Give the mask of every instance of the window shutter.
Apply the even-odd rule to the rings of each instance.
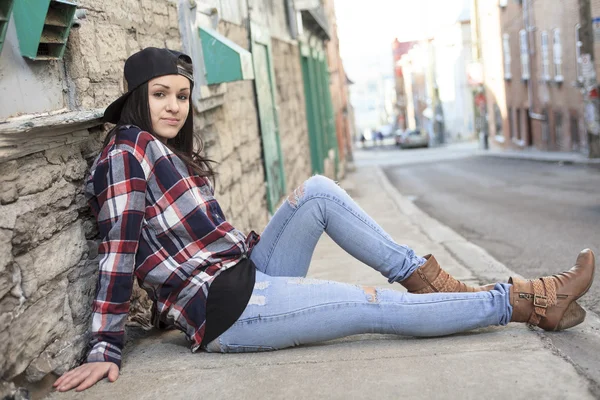
[[[21,55],[34,60],[51,60],[62,59],[76,9],[76,3],[69,0],[20,0],[15,2],[14,11],[14,18]]]
[[[560,35],[560,29],[554,29],[554,35],[553,51],[555,70],[555,78],[554,78],[556,82],[563,82],[562,69],[562,49]]]
[[[510,40],[509,34],[505,33],[504,35],[503,33],[503,41],[504,63],[504,78],[509,81],[512,77],[511,70],[511,62],[510,43],[509,38]]]
[[[520,56],[521,60],[522,72],[522,79],[527,80],[530,78],[529,63],[528,45],[527,40],[527,33],[524,29],[519,32],[520,38],[520,51],[521,55]]]
[[[575,49],[576,51],[576,61],[577,69],[576,67],[577,77],[577,81],[579,82],[583,82],[582,65],[581,51],[582,43],[580,39],[580,24],[577,24],[576,27]]]
[[[550,80],[550,68],[548,38],[548,31],[541,31],[541,44],[542,66],[542,79],[546,81]]]

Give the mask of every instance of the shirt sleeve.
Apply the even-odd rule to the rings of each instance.
[[[145,212],[145,203],[147,183],[143,169],[134,155],[126,151],[117,151],[110,154],[106,163],[96,168],[94,184],[100,208],[97,217],[100,234],[102,239],[99,248],[101,257],[95,298],[92,304],[92,333],[91,342],[92,348],[87,358],[87,362],[96,362],[109,361],[121,366],[121,355],[124,339],[124,329],[129,310],[135,264],[135,258],[139,243]]]

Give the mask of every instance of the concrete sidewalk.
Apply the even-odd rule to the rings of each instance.
[[[501,399],[578,399],[595,398],[590,382],[541,335],[521,324],[510,324],[506,327],[492,327],[449,337],[425,339],[384,335],[361,335],[323,343],[274,352],[241,354],[191,354],[182,333],[174,332],[145,334],[127,346],[120,378],[114,383],[102,382],[84,393],[51,394],[51,399],[212,399],[294,399],[313,398],[336,399],[359,398],[394,399],[468,399],[472,398]],[[423,213],[394,189],[379,168],[366,166],[351,174],[341,184],[357,202],[399,242],[409,245],[419,254],[433,253],[447,271],[462,280],[475,283],[479,277],[486,281],[506,279],[511,272],[482,250]],[[318,245],[309,277],[378,286],[402,290],[399,284],[391,285],[378,273],[349,256],[325,236]],[[556,335],[570,335],[568,331]]]

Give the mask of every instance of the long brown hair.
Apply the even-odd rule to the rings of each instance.
[[[185,122],[176,137],[168,140],[166,146],[182,160],[197,175],[210,178],[214,180],[215,173],[211,164],[216,162],[200,155],[204,147],[202,139],[199,136],[200,150],[194,151],[193,112],[192,96],[190,94],[189,101],[189,111]],[[120,128],[127,125],[134,125],[156,137],[158,136],[153,132],[148,99],[148,83],[146,82],[131,92],[122,109],[119,121],[108,133],[104,141],[103,147],[106,147],[113,135],[117,135]],[[177,65],[192,75],[192,65],[180,59]],[[190,93],[193,89],[193,82],[190,82]]]

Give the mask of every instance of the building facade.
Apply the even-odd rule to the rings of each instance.
[[[306,97],[307,93],[301,53],[302,33],[316,28],[303,26],[302,12],[326,15],[322,1],[299,5],[292,1],[246,0],[89,0],[79,8],[68,0],[40,0],[34,13],[40,15],[38,36],[31,38],[32,26],[22,23],[24,10],[16,0],[0,2],[0,12],[6,21],[0,28],[0,76],[0,282],[0,398],[7,394],[12,384],[45,387],[51,373],[60,374],[74,366],[83,355],[88,338],[91,299],[95,292],[99,235],[81,190],[89,167],[100,149],[108,127],[100,122],[105,107],[123,92],[123,63],[128,56],[147,46],[164,47],[187,52],[194,60],[194,126],[196,135],[204,140],[204,154],[217,162],[216,195],[229,221],[241,231],[261,231],[285,196],[313,173]],[[148,324],[148,299],[137,290],[132,298],[130,317],[132,323]],[[332,116],[328,134],[330,148],[337,149],[336,122]],[[239,68],[218,68],[223,61],[214,55],[226,50],[227,65]],[[326,42],[324,37],[313,39],[312,46],[322,48],[323,61]],[[333,179],[344,169],[334,164],[327,172]],[[331,156],[327,151],[320,161],[324,165]],[[329,72],[325,60],[323,77]],[[342,163],[343,156],[329,162]]]
[[[530,147],[547,151],[586,151],[586,141],[584,122],[581,69],[578,0],[571,0],[546,2],[502,0],[496,2],[476,1],[474,18],[478,18],[478,41],[483,69],[486,104],[485,110],[491,147],[521,149]]]

